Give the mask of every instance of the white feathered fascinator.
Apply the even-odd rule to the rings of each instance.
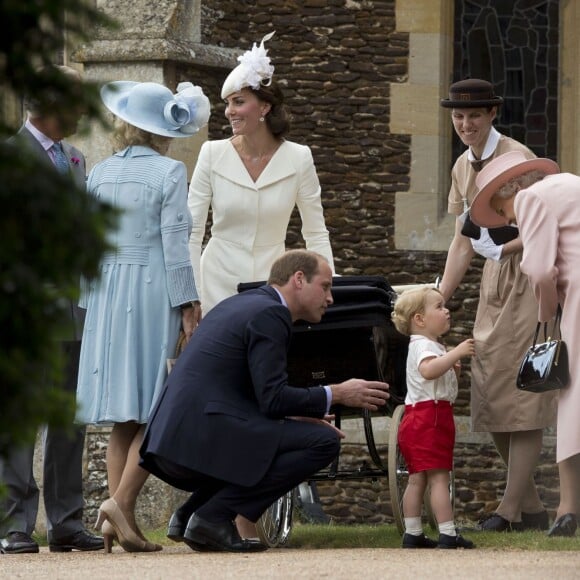
[[[263,37],[259,46],[254,43],[252,49],[247,51],[242,55],[238,57],[239,65],[233,69],[226,79],[222,87],[221,94],[222,99],[226,98],[231,94],[240,90],[245,87],[250,87],[257,90],[262,86],[267,86],[271,84],[274,71],[274,67],[271,63],[270,59],[267,55],[267,51],[264,46],[265,42],[271,39],[275,32],[275,30]]]

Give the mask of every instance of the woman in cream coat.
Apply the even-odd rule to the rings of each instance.
[[[283,140],[271,154],[261,173],[257,171],[255,182],[251,174],[254,165],[260,164],[243,158],[238,147],[243,141],[235,138],[226,140],[205,143],[202,148],[190,188],[189,206],[193,219],[193,228],[190,240],[190,251],[196,279],[201,281],[201,293],[202,307],[205,314],[220,301],[236,293],[238,283],[266,280],[271,265],[285,250],[286,231],[293,209],[297,204],[302,220],[302,233],[308,249],[322,253],[332,265],[332,253],[321,204],[320,187],[309,147]],[[201,256],[201,248],[210,204],[213,222],[210,240]]]
[[[272,33],[263,38],[260,44],[238,58],[240,63],[225,80],[220,94],[226,105],[225,115],[230,123],[233,137],[203,144],[192,178],[188,201],[193,223],[190,239],[190,252],[195,278],[200,287],[202,308],[205,315],[220,301],[236,293],[239,282],[266,281],[272,263],[284,253],[287,229],[294,207],[298,207],[302,223],[302,234],[307,248],[326,257],[334,274],[333,256],[322,208],[320,186],[310,148],[285,140],[290,124],[282,92],[272,80],[274,70],[263,44],[272,37]],[[255,524],[238,515],[237,525],[242,538],[256,537]],[[210,206],[212,210],[211,237],[202,255],[202,245]],[[179,511],[188,514],[189,507],[185,504]]]
[[[332,252],[323,214],[320,186],[310,148],[283,139],[290,127],[282,92],[271,80],[273,69],[263,47],[265,37],[260,46],[248,51],[239,59],[241,64],[232,71],[223,85],[221,95],[226,103],[225,114],[231,125],[233,136],[228,139],[204,143],[192,179],[189,194],[189,207],[194,222],[190,240],[190,252],[196,281],[200,281],[202,308],[205,315],[220,301],[236,293],[238,283],[266,280],[271,264],[284,252],[287,228],[294,206],[298,207],[302,222],[302,233],[307,248],[326,256],[334,272]],[[211,237],[202,255],[202,245],[210,205],[212,209]]]

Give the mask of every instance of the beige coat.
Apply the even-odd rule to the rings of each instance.
[[[524,246],[521,269],[528,275],[532,289],[539,304],[538,319],[546,322],[555,315],[558,303],[562,305],[561,335],[568,347],[571,381],[569,387],[559,393],[557,428],[557,462],[562,461],[580,453],[580,359],[578,355],[580,336],[580,177],[566,173],[548,177],[516,195],[514,208]]]
[[[201,297],[203,312],[207,312],[220,301],[236,293],[239,282],[266,281],[272,263],[284,252],[288,225],[294,206],[298,207],[302,222],[302,233],[307,248],[326,256],[333,270],[333,257],[321,202],[321,191],[311,152],[308,147],[287,141],[283,142],[257,180],[253,181],[229,139],[204,142],[195,168],[189,192],[189,207],[193,220],[193,227],[190,239],[190,252],[196,283],[201,285]],[[202,246],[210,204],[212,209],[211,237],[202,255]]]

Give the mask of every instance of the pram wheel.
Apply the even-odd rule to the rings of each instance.
[[[294,500],[293,496],[294,492],[290,491],[273,503],[261,516],[256,525],[258,535],[261,541],[269,547],[280,547],[286,544],[289,538],[292,527],[292,520]]]
[[[408,472],[406,464],[398,445],[398,430],[405,409],[405,405],[398,405],[394,410],[391,418],[389,430],[388,461],[388,479],[392,510],[395,523],[400,534],[404,533],[403,497],[408,481]]]

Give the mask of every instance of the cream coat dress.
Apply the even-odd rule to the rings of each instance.
[[[294,206],[298,207],[302,222],[302,234],[307,248],[327,257],[334,273],[333,259],[328,230],[325,225],[321,200],[321,191],[311,152],[308,147],[288,141],[282,143],[256,181],[252,180],[233,144],[228,140],[207,141],[202,146],[190,186],[188,201],[193,223],[190,239],[190,253],[196,284],[200,280],[202,309],[205,315],[220,301],[236,293],[238,283],[262,281],[267,279],[271,265],[285,250],[285,242],[288,225]],[[202,245],[210,206],[212,210],[211,237],[202,254]]]
[[[538,320],[549,321],[556,313],[558,302],[562,305],[561,334],[568,347],[571,382],[568,388],[559,392],[557,424],[557,462],[562,461],[580,453],[580,359],[578,355],[580,338],[580,177],[567,173],[547,177],[517,194],[515,198],[514,208],[524,247],[521,269],[528,276],[535,296],[539,304]]]
[[[536,324],[536,303],[526,276],[520,271],[521,251],[498,260],[486,259],[481,280],[479,301],[473,331],[476,353],[471,360],[471,429],[476,432],[510,432],[540,429],[554,424],[556,412],[556,397],[554,393],[536,394],[521,391],[515,386],[519,365],[527,349],[531,345]],[[452,172],[452,185],[449,196],[449,212],[459,216],[463,212],[464,198],[469,207],[478,190],[475,184],[476,173],[468,159],[468,150],[457,159]],[[534,154],[522,144],[508,137],[501,135],[493,152],[484,158],[490,160],[509,151],[519,150],[528,158],[533,158]]]

